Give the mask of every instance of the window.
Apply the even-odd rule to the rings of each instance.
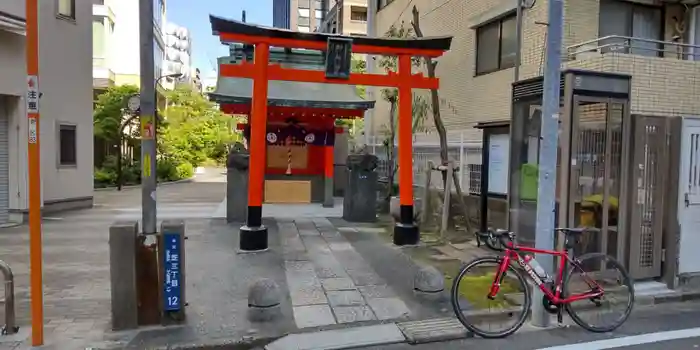
[[[306,8],[299,8],[298,11],[298,15],[301,17],[306,17],[306,18],[310,17],[310,10]]]
[[[75,125],[62,125],[59,126],[59,166],[77,166],[77,131]]]
[[[656,7],[621,1],[601,0],[600,5],[599,28],[599,37],[614,36],[612,35],[635,38],[643,40],[629,40],[622,38],[613,38],[602,40],[600,44],[603,45],[603,52],[613,51],[630,53],[638,55],[651,56],[661,56],[661,45],[648,40],[663,40],[662,30],[663,26],[662,11],[660,7]]]
[[[58,16],[65,18],[71,19],[75,19],[75,0],[56,0],[57,6],[57,12]]]
[[[310,32],[310,27],[308,26],[298,26],[298,31],[301,32]]]
[[[320,10],[315,10],[315,18],[320,20],[321,19],[323,18],[323,12]]]
[[[356,21],[366,22],[367,20],[367,8],[365,7],[355,6],[351,6],[351,20]]]
[[[514,67],[515,64],[516,46],[515,15],[510,15],[501,19],[481,26],[476,29],[477,43],[476,74],[486,74],[495,71]]]

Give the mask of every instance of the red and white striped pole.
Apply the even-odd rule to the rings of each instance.
[[[287,175],[291,175],[292,173],[291,167],[292,153],[291,142],[291,138],[289,135],[286,140],[286,142],[288,150],[288,160],[287,169],[285,174]]]

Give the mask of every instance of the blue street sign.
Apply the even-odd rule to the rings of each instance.
[[[182,302],[181,297],[181,262],[182,258],[181,251],[181,238],[180,234],[174,233],[164,233],[163,237],[164,257],[164,292],[163,294],[165,311],[180,311]]]

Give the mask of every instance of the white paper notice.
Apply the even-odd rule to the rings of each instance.
[[[488,176],[488,192],[503,194],[507,194],[508,189],[509,167],[509,146],[510,136],[507,134],[502,134],[498,135],[491,135],[489,139]]]

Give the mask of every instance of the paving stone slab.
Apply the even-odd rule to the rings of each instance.
[[[376,320],[376,317],[372,311],[368,306],[338,306],[332,308],[335,315],[336,319],[339,324],[365,321],[369,321]]]
[[[366,304],[365,300],[359,292],[355,290],[343,290],[341,291],[328,291],[326,295],[327,295],[329,302],[331,306],[357,306]]]
[[[404,318],[410,316],[410,311],[404,302],[399,298],[373,298],[366,301],[379,320],[388,320]]]
[[[322,289],[322,288],[313,286],[306,289],[292,289],[290,286],[290,295],[293,306],[303,306],[310,305],[323,304],[328,302],[326,295]]]
[[[322,285],[326,291],[351,290],[356,290],[357,288],[353,282],[350,278],[328,278],[326,279],[321,279]]]
[[[321,326],[335,324],[336,322],[330,307],[328,304],[319,305],[297,306],[293,307],[294,317],[297,327],[300,328],[316,327]]]
[[[395,292],[390,286],[386,285],[370,285],[368,286],[362,286],[358,287],[359,292],[367,299],[386,298],[395,298],[398,296]]]

